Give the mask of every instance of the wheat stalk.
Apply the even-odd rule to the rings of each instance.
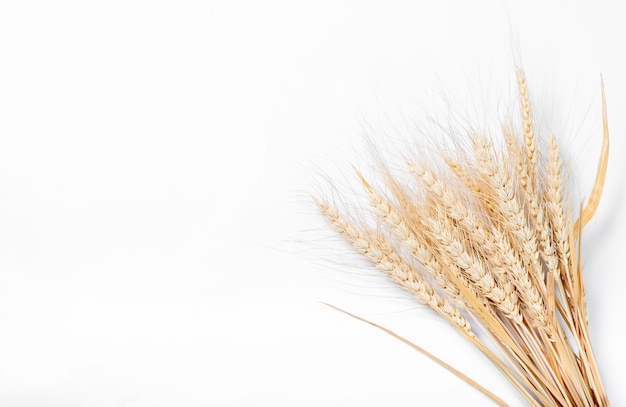
[[[502,131],[506,152],[498,152],[491,140],[480,134],[471,134],[471,154],[442,154],[443,166],[431,166],[423,162],[408,160],[408,169],[417,185],[417,189],[393,176],[389,170],[382,171],[388,196],[373,186],[357,171],[379,224],[375,227],[351,222],[326,200],[316,201],[320,210],[337,232],[380,270],[441,316],[485,354],[532,406],[609,406],[589,341],[586,306],[582,284],[580,253],[580,232],[596,211],[603,188],[608,158],[608,128],[604,87],[602,82],[603,144],[595,182],[587,204],[581,207],[579,218],[574,222],[562,174],[563,161],[554,137],[549,138],[547,154],[539,155],[526,79],[522,70],[517,68],[521,129],[506,125]],[[388,329],[348,313],[394,336],[437,362],[476,388],[499,405],[506,405],[501,399],[447,364]]]

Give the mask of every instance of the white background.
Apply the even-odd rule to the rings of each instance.
[[[613,139],[606,190],[599,212],[585,232],[583,247],[592,339],[612,405],[625,405],[626,350],[622,343],[625,274],[621,262],[626,225],[623,185],[626,124],[625,29],[620,2],[527,1],[522,9],[500,1],[386,2],[356,1],[67,1],[1,0],[0,5],[0,406],[343,406],[488,405],[486,398],[451,374],[390,337],[323,306],[320,301],[331,302],[392,328],[459,368],[516,407],[524,404],[488,362],[427,310],[414,305],[400,290],[360,268],[364,264],[328,232],[309,198],[326,190],[325,176],[340,180],[352,177],[351,163],[367,166],[362,141],[364,122],[386,128],[372,136],[377,144],[387,146],[406,135],[386,124],[398,118],[420,122],[422,109],[436,113],[436,97],[506,105],[515,92],[511,82],[514,56],[522,56],[541,129],[555,130],[572,160],[572,173],[581,179],[572,195],[579,200],[591,186],[600,144],[599,73],[604,74]]]

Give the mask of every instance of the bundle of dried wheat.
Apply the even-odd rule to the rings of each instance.
[[[499,152],[490,139],[478,134],[471,135],[471,153],[452,157],[442,153],[440,166],[413,160],[408,161],[407,171],[412,174],[412,183],[403,182],[384,169],[385,193],[372,186],[358,173],[379,223],[375,226],[360,224],[343,215],[326,200],[318,200],[319,209],[335,229],[380,270],[397,282],[446,320],[488,357],[532,406],[609,406],[589,342],[587,315],[581,276],[580,232],[595,212],[602,192],[608,157],[608,133],[604,92],[602,86],[603,144],[595,184],[586,205],[581,208],[578,220],[572,220],[572,209],[563,179],[562,159],[554,137],[550,137],[544,162],[540,162],[525,77],[521,70],[517,70],[522,128],[517,130],[511,126],[503,128],[505,151]],[[389,330],[350,314],[397,337],[438,362],[474,386],[500,405],[506,405],[502,400],[458,371]]]

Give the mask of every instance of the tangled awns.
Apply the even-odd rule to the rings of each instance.
[[[602,193],[608,160],[608,130],[604,85],[602,91],[603,142],[594,185],[585,204],[572,203],[567,188],[567,173],[555,138],[551,136],[543,143],[536,137],[527,84],[523,70],[516,69],[516,79],[519,97],[519,124],[502,126],[501,139],[494,140],[476,132],[469,132],[463,148],[441,150],[437,157],[426,160],[407,158],[403,178],[393,173],[385,163],[380,165],[380,187],[357,171],[370,204],[370,220],[340,210],[329,199],[316,199],[317,206],[330,225],[377,269],[409,291],[416,299],[437,313],[486,356],[531,406],[609,406],[589,339],[587,313],[581,273],[580,238],[582,230],[595,213]],[[392,335],[440,364],[473,386],[499,405],[507,404],[484,387],[428,352],[384,327],[343,311]]]

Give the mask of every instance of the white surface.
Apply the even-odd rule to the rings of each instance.
[[[588,191],[599,147],[599,72],[604,74],[613,140],[606,192],[597,217],[585,232],[584,253],[592,338],[612,405],[625,405],[626,350],[622,344],[624,270],[620,263],[626,226],[622,185],[626,96],[623,11],[618,2],[526,2],[523,10],[496,1],[398,2],[267,2],[7,0],[0,2],[0,406],[274,406],[487,405],[485,398],[438,366],[388,336],[326,308],[318,301],[328,301],[387,325],[456,366],[516,406],[524,404],[489,363],[432,314],[413,305],[397,288],[358,270],[360,262],[327,234],[309,199],[325,182],[317,176],[321,171],[337,178],[351,176],[350,163],[362,162],[361,125],[365,121],[379,125],[398,113],[407,120],[424,121],[418,106],[432,107],[430,90],[464,99],[478,77],[505,88],[469,99],[509,103],[512,48],[522,56],[543,128],[553,128],[566,145],[581,176],[580,193]],[[399,137],[391,131],[375,136],[382,145]]]

